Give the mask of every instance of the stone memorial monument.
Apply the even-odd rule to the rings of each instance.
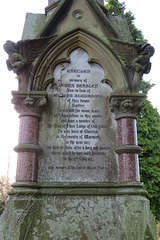
[[[0,219],[0,240],[98,240],[156,240],[156,228],[153,216],[151,213],[147,193],[140,182],[138,156],[142,150],[138,145],[137,140],[136,119],[141,110],[145,105],[145,95],[138,93],[138,85],[143,74],[149,72],[151,67],[150,58],[155,51],[149,43],[144,46],[133,42],[128,26],[124,18],[109,16],[102,0],[49,0],[44,14],[35,14],[27,13],[22,38],[19,42],[6,41],[4,48],[8,55],[7,65],[9,69],[16,73],[19,84],[18,91],[12,92],[13,96],[12,102],[20,117],[19,140],[15,150],[18,156],[17,165],[16,182],[12,185],[4,212]]]

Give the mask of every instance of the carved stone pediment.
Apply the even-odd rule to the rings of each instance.
[[[28,14],[26,18],[26,21],[24,29],[23,40],[16,43],[11,41],[7,41],[4,47],[9,56],[7,63],[8,69],[15,72],[19,81],[19,91],[45,90],[46,83],[54,79],[53,78],[52,73],[53,69],[59,62],[58,58],[63,57],[65,62],[67,60],[69,53],[73,48],[80,47],[89,53],[92,62],[97,62],[105,69],[105,77],[104,81],[110,84],[115,93],[126,92],[124,93],[138,92],[138,85],[144,73],[148,73],[151,67],[150,58],[153,55],[154,51],[153,47],[148,44],[144,46],[133,42],[129,32],[128,34],[129,38],[124,38],[119,32],[109,17],[106,8],[98,1],[91,0],[71,1],[62,0],[60,1],[49,1],[48,11],[53,4],[55,8],[54,11],[46,12],[45,16]],[[122,18],[120,23],[124,22],[125,36],[129,30]],[[29,26],[31,35],[28,35],[27,30]],[[115,75],[111,74],[113,68],[115,68]],[[30,28],[30,23],[31,19],[34,23]],[[43,82],[45,85],[37,86]],[[39,27],[39,20],[41,24]],[[117,73],[117,68],[119,69]]]

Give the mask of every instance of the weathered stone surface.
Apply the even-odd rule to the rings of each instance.
[[[42,29],[45,24],[46,20],[46,18],[45,14],[41,14],[27,13],[26,16],[25,23],[22,35],[22,40],[32,39],[36,38],[36,37]]]
[[[43,239],[52,240],[93,240],[97,239],[118,240],[143,240],[145,239],[156,240],[156,231],[152,214],[150,213],[149,206],[149,201],[143,196],[135,196],[131,195],[125,196],[69,196],[42,196],[38,198],[32,197],[26,195],[20,198],[13,197],[6,203],[6,211],[1,218],[0,227],[0,239],[11,240],[45,240]],[[6,229],[3,224],[6,224]],[[10,224],[8,226],[8,220]]]
[[[39,118],[41,117],[41,113],[43,109],[47,103],[46,96],[46,92],[30,92],[30,94],[27,92],[12,92],[13,96],[12,102],[15,106],[15,108],[20,115],[20,121],[19,136],[18,145],[13,149],[18,153],[17,160],[17,164],[16,181],[36,181],[37,179],[37,168],[38,156],[38,152],[41,152],[42,150],[38,144],[39,126]]]
[[[56,2],[58,0],[48,0],[48,5],[49,5]]]
[[[115,61],[119,61],[125,74],[123,76],[125,80],[129,85],[127,89],[119,89],[119,91],[138,92],[139,82],[144,73],[149,73],[151,66],[150,59],[154,52],[154,48],[148,44],[144,46],[133,42],[125,19],[119,16],[108,16],[105,6],[100,5],[104,2],[101,0],[97,1],[93,0],[69,1],[62,0],[60,1],[49,1],[49,5],[46,9],[46,14],[27,14],[22,39],[26,41],[20,47],[20,54],[23,59],[27,60],[27,65],[29,65],[29,69],[25,68],[18,74],[19,84],[19,90],[26,90],[27,79],[33,79],[34,72],[31,71],[35,68],[35,57],[39,59],[39,55],[37,52],[36,45],[34,45],[34,49],[31,53],[35,56],[34,59],[29,56],[29,60],[27,58],[31,48],[26,45],[30,45],[33,46],[33,42],[31,39],[36,39],[39,47],[38,41],[41,44],[43,40],[45,40],[49,37],[54,36],[57,38],[66,37],[66,34],[71,34],[75,31],[83,30],[83,32],[87,32],[90,37],[93,35],[98,39],[115,54]],[[45,52],[44,46],[43,46],[40,53]],[[28,39],[30,39],[30,44]],[[66,44],[64,40],[64,45]]]
[[[110,105],[111,111],[115,113],[115,119],[117,120],[123,118],[130,118],[137,119],[138,115],[146,103],[145,99],[146,95],[144,94],[126,94],[122,93],[124,94],[112,94],[111,98],[110,99]]]
[[[0,240],[107,240],[156,240],[156,234],[155,223],[149,207],[149,202],[146,197],[147,193],[139,182],[138,153],[142,150],[137,145],[135,120],[139,111],[144,105],[143,95],[130,93],[137,91],[140,76],[150,71],[150,58],[155,50],[149,45],[142,46],[133,42],[123,17],[108,18],[108,13],[101,0],[75,0],[71,1],[63,0],[49,0],[44,14],[27,14],[22,40],[16,43],[9,41],[4,46],[8,54],[7,67],[16,73],[19,81],[19,92],[16,92],[13,102],[21,117],[19,144],[15,149],[18,153],[18,165],[16,182],[9,194],[4,213],[0,219]],[[39,101],[36,96],[39,91],[44,91],[45,98]],[[48,104],[40,122],[38,130],[38,121],[41,117],[41,111],[46,102]],[[111,109],[109,110],[109,98]],[[48,94],[48,103],[46,100]]]
[[[88,63],[88,54],[83,50],[79,48],[70,53],[70,63],[64,63],[57,66],[54,71],[54,82],[47,87],[49,103],[48,110],[43,114],[40,126],[40,145],[43,149],[43,153],[39,157],[38,182],[49,181],[93,182],[113,182],[118,181],[118,173],[117,162],[114,150],[115,145],[117,145],[116,128],[116,122],[109,110],[109,97],[112,91],[111,87],[103,82],[104,76],[104,71],[98,64],[92,63]]]
[[[97,0],[100,4],[104,5],[104,0]]]
[[[129,29],[128,25],[126,21],[125,17],[121,16],[108,16],[108,18],[113,28],[116,30],[120,37],[122,41],[126,42],[133,43],[133,40],[130,32]]]

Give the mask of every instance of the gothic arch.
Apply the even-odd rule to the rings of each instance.
[[[73,31],[66,35],[64,35],[59,38],[51,43],[43,53],[40,58],[35,67],[33,83],[32,88],[34,90],[42,91],[46,90],[46,88],[49,82],[53,81],[53,71],[57,64],[65,62],[69,62],[69,56],[72,51],[79,47],[88,53],[89,57],[89,63],[96,63],[100,65],[104,70],[105,74],[104,81],[109,84],[112,88],[114,93],[117,93],[117,89],[122,92],[126,92],[128,85],[126,77],[121,63],[116,56],[109,47],[109,44],[105,43],[101,41],[96,37],[85,32],[79,29],[75,30],[77,31]],[[108,41],[106,38],[106,42]]]

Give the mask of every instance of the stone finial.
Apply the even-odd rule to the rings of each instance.
[[[132,118],[137,119],[139,113],[145,105],[145,94],[124,94],[120,95],[116,94],[112,94],[110,98],[110,106],[111,112],[114,112],[116,116],[115,117],[116,121],[117,120],[121,118]]]

